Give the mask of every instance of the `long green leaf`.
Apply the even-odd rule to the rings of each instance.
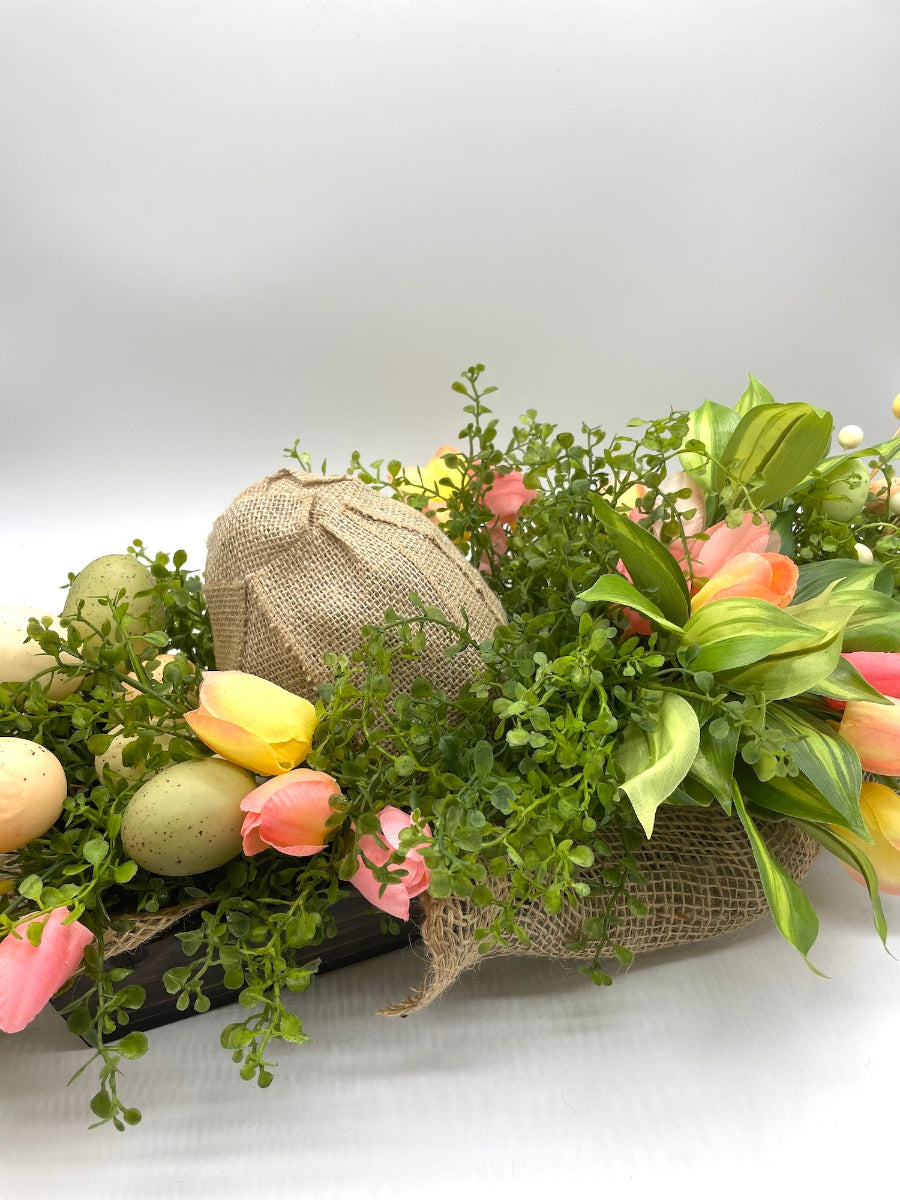
[[[766,601],[753,598],[730,598],[712,601],[700,608],[687,622],[684,629],[684,642],[701,646],[700,652],[691,662],[691,670],[715,672],[748,666],[796,642],[821,640],[821,631]]]
[[[822,827],[814,823],[798,819],[795,823],[834,855],[846,863],[862,877],[867,888],[872,908],[875,927],[886,949],[888,928],[879,892],[877,875],[869,859],[856,846],[834,829]]]
[[[689,595],[683,572],[670,552],[650,533],[619,512],[599,496],[593,494],[591,501],[596,516],[607,531],[638,591],[657,606],[667,620],[680,627],[684,625],[690,614]]]
[[[888,705],[892,702],[866,681],[856,668],[845,657],[839,657],[836,666],[829,676],[820,683],[808,689],[813,694],[843,701],[853,701],[857,700]]]
[[[697,780],[710,791],[726,813],[730,815],[732,804],[731,784],[734,773],[734,767],[739,734],[739,728],[729,724],[728,733],[722,738],[712,737],[708,723],[701,727],[700,744],[689,773],[690,777]]]
[[[818,935],[818,918],[811,902],[799,886],[785,871],[773,856],[748,813],[739,789],[735,786],[733,796],[735,807],[748,835],[761,880],[776,926],[789,943],[801,953],[807,963],[816,974],[823,975],[809,962],[808,954]]]
[[[668,620],[654,603],[646,598],[636,587],[622,576],[617,574],[609,574],[599,577],[588,590],[579,594],[578,599],[588,602],[601,601],[634,609],[668,630],[681,634],[681,628]]]
[[[749,384],[735,406],[735,410],[740,417],[745,416],[751,409],[765,405],[775,404],[773,394],[752,375],[748,373]]]
[[[853,614],[845,628],[842,647],[844,652],[867,651],[896,652],[900,647],[900,602],[876,590],[868,595],[864,605]]]
[[[774,704],[767,713],[767,724],[797,739],[791,748],[791,758],[794,764],[841,816],[840,823],[864,837],[868,837],[859,806],[862,772],[858,754],[848,742],[834,733],[828,725],[812,716],[798,712],[783,704]]]
[[[750,409],[742,419],[727,444],[714,480],[714,491],[722,492],[727,478],[745,487],[754,506],[761,509],[789,494],[817,464],[829,446],[832,428],[832,417],[806,404],[763,404]]]
[[[820,640],[798,641],[762,661],[737,671],[724,673],[723,678],[731,689],[743,694],[756,693],[771,701],[789,698],[821,685],[836,669],[841,657],[843,628],[857,607],[856,603],[836,605],[820,597],[795,608],[794,614],[822,631]]]
[[[732,434],[740,422],[740,414],[731,408],[707,400],[689,414],[686,441],[700,441],[709,453],[705,454],[689,451],[681,451],[680,457],[683,468],[698,484],[707,495],[711,494],[715,469],[715,460],[720,458]]]
[[[831,559],[819,562],[802,564],[799,568],[798,581],[792,602],[792,607],[820,595],[832,584],[846,580],[890,595],[893,589],[890,567],[864,564],[845,559]]]
[[[752,768],[738,760],[735,767],[735,779],[746,801],[753,804],[758,809],[795,820],[802,819],[828,824],[839,824],[842,820],[841,815],[803,775],[792,776],[776,776],[764,782],[758,778]]]
[[[626,794],[648,838],[652,835],[656,811],[684,779],[694,760],[700,743],[700,729],[696,714],[686,699],[667,692],[660,707],[656,729],[648,733],[633,724],[629,725],[614,755],[614,760],[623,777],[619,785]]]

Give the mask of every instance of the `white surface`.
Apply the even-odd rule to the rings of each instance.
[[[0,600],[58,608],[65,574],[141,535],[151,549],[185,547],[200,568],[210,522],[237,490],[281,465],[281,449],[299,437],[312,454],[342,468],[351,449],[423,463],[462,423],[448,382],[475,358],[487,362],[504,428],[528,405],[570,428],[584,419],[620,429],[627,418],[739,395],[748,367],[782,399],[817,401],[876,435],[890,433],[889,401],[900,388],[900,159],[897,148],[899,7],[891,0],[628,0],[191,0],[0,1],[0,416]],[[146,1111],[139,1129],[86,1133],[91,1078],[63,1087],[84,1056],[52,1012],[0,1046],[3,1183],[17,1197],[360,1197],[527,1196],[531,1188],[640,1195],[669,1191],[738,1196],[877,1187],[889,1176],[896,1137],[900,971],[872,934],[864,896],[834,864],[819,863],[809,884],[824,921],[815,961],[833,977],[817,980],[766,923],[707,948],[659,955],[600,993],[571,970],[536,962],[491,962],[428,1013],[394,1024],[372,1015],[417,979],[415,954],[396,955],[323,978],[298,1004],[315,1044],[284,1052],[268,1093],[241,1082],[216,1037],[227,1016],[213,1013],[153,1034],[151,1055],[129,1068],[123,1092]]]
[[[324,976],[292,1003],[315,1040],[308,1046],[279,1050],[275,1083],[265,1092],[240,1080],[227,1052],[218,1047],[218,1032],[231,1019],[227,1008],[152,1032],[149,1055],[127,1068],[121,1094],[144,1110],[144,1122],[120,1135],[108,1128],[85,1133],[94,1083],[88,1073],[66,1091],[65,1082],[84,1060],[85,1050],[51,1010],[16,1038],[0,1037],[3,1096],[3,1172],[15,1195],[39,1200],[125,1194],[132,1200],[204,1195],[216,1198],[322,1196],[337,1200],[539,1194],[711,1195],[880,1194],[892,1168],[900,1046],[897,1036],[900,964],[885,954],[872,931],[864,893],[832,860],[817,862],[807,886],[823,925],[812,959],[830,978],[816,978],[766,921],[706,945],[650,955],[607,989],[596,989],[570,966],[530,960],[486,961],[429,1010],[404,1020],[379,1018],[376,1009],[401,997],[420,974],[416,951],[404,951]],[[900,928],[900,900],[888,898],[888,921]]]

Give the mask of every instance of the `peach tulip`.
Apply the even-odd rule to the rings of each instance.
[[[798,581],[798,567],[789,557],[779,554],[744,552],[732,558],[719,570],[693,596],[691,606],[693,612],[711,601],[737,597],[750,597],[765,600],[780,608],[786,608],[793,597]]]
[[[900,774],[900,700],[893,698],[890,706],[862,701],[853,701],[846,704],[838,733],[857,751],[863,769],[875,774],[892,776]]]
[[[770,525],[762,520],[756,525],[753,513],[745,512],[737,528],[731,528],[723,521],[716,523],[708,529],[703,537],[692,538],[687,545],[687,552],[694,579],[698,583],[710,579],[739,554],[777,552],[780,548],[780,539],[771,529]],[[683,544],[676,542],[671,549],[687,573]]]
[[[288,855],[300,857],[310,856],[322,850],[334,832],[334,826],[329,827],[328,822],[342,806],[342,794],[336,781],[330,775],[306,768],[301,768],[268,780],[241,800],[240,809],[247,813],[241,829],[244,853],[249,856],[259,853],[269,847]]]
[[[525,488],[523,472],[515,470],[502,475],[497,474],[484,495],[484,504],[494,515],[493,527],[499,524],[513,525],[523,507],[534,500],[538,490]]]
[[[379,814],[382,836],[364,835],[359,840],[360,855],[358,868],[350,881],[372,905],[404,921],[409,920],[411,899],[426,890],[430,881],[430,873],[417,849],[408,850],[402,865],[390,869],[392,875],[396,875],[396,882],[384,886],[376,880],[370,867],[365,864],[362,855],[376,866],[385,866],[395,850],[399,849],[401,832],[411,825],[410,815],[393,806],[386,806]],[[430,829],[426,825],[423,830],[430,836]]]
[[[72,976],[81,962],[85,948],[94,938],[93,933],[77,921],[63,924],[70,911],[64,907],[53,909],[48,915],[36,915],[21,922],[0,941],[0,1029],[7,1033],[16,1033],[25,1028],[44,1007],[49,1000]],[[40,922],[45,924],[39,945],[33,945],[25,934],[29,925]]]
[[[860,811],[867,830],[873,839],[873,843],[864,842],[859,836],[844,828],[839,829],[840,834],[855,845],[870,860],[878,878],[879,890],[887,894],[900,895],[900,795],[885,785],[873,782],[863,782],[860,797]],[[849,874],[859,882],[864,883],[862,876],[847,864],[843,863]]]
[[[313,704],[266,680],[240,671],[210,672],[204,674],[199,695],[199,707],[185,715],[185,720],[200,740],[225,759],[260,775],[273,776],[289,772],[305,759],[310,750],[317,719]]]

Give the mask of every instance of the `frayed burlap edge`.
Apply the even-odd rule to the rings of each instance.
[[[740,824],[717,811],[673,809],[659,813],[654,837],[634,855],[644,880],[630,892],[647,907],[646,915],[634,915],[623,898],[615,907],[615,941],[635,954],[697,942],[740,929],[763,917],[769,910],[749,842]],[[499,911],[497,907],[477,908],[459,899],[436,899],[424,896],[422,938],[428,960],[423,980],[404,1001],[380,1010],[380,1016],[407,1016],[424,1008],[438,998],[463,974],[485,959],[509,954],[589,961],[594,951],[568,948],[580,938],[584,918],[602,916],[603,896],[588,899],[549,918],[538,904],[526,906],[516,919],[530,939],[527,947],[515,939],[482,952],[474,930],[489,925]],[[788,822],[763,823],[761,831],[772,853],[796,882],[804,879],[821,847],[814,839]],[[610,864],[605,857],[593,868],[597,873]],[[609,839],[615,857],[615,843]]]

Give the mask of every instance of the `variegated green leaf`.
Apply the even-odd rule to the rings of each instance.
[[[622,576],[617,574],[608,574],[601,577],[586,591],[579,594],[578,599],[588,602],[600,601],[634,609],[666,629],[681,634],[681,628],[667,619],[656,605],[645,597],[636,587]]]
[[[620,786],[627,796],[648,838],[652,835],[656,811],[683,780],[694,761],[700,742],[700,728],[694,708],[682,697],[667,692],[659,710],[657,728],[651,732],[645,731],[633,724],[629,725],[614,754],[614,761],[621,775]]]
[[[720,494],[727,480],[745,486],[748,501],[755,507],[761,509],[789,494],[819,462],[831,442],[832,416],[805,404],[763,404],[750,409],[742,418],[726,446],[714,478],[714,491]]]
[[[791,757],[794,764],[840,815],[840,823],[866,838],[866,828],[859,809],[859,800],[862,781],[862,770],[858,755],[848,742],[835,734],[829,726],[810,715],[798,712],[785,705],[775,704],[767,712],[767,724],[797,738],[791,749]]]
[[[637,589],[647,599],[654,603],[668,621],[679,627],[683,626],[690,613],[689,596],[683,572],[670,552],[650,533],[619,512],[599,496],[593,495],[591,501],[595,514],[608,533]]]
[[[821,630],[804,623],[790,613],[766,601],[753,598],[729,598],[704,604],[687,622],[684,628],[684,643],[698,645],[701,649],[696,658],[691,659],[691,670],[715,672],[748,666],[795,643],[821,641]]]
[[[799,886],[775,859],[748,813],[740,792],[736,787],[733,794],[735,807],[748,835],[761,880],[776,926],[789,943],[801,953],[807,963],[816,974],[823,974],[809,963],[808,954],[818,935],[818,918],[811,902]]]

